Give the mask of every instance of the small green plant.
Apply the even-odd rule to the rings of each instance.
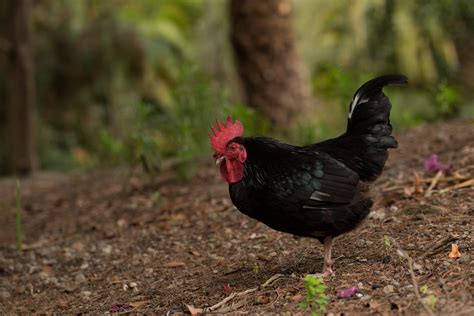
[[[431,309],[435,309],[436,307],[437,298],[436,297],[431,290],[430,291],[428,287],[426,284],[420,287],[420,293],[424,295],[425,296],[424,299],[426,303]]]
[[[261,269],[259,265],[257,264],[259,263],[255,263],[253,268],[253,272],[254,274],[258,274],[259,273]]]
[[[463,100],[460,94],[455,87],[446,83],[442,83],[438,85],[437,89],[434,94],[434,104],[437,116],[443,118],[449,117],[453,117],[459,114],[461,104]]]
[[[312,277],[314,276],[306,276],[304,279],[307,293],[305,299],[298,305],[302,308],[311,308],[311,316],[317,316],[323,314],[328,303],[329,299],[325,292],[327,287],[324,283],[323,279]]]
[[[15,225],[16,231],[16,247],[18,252],[22,251],[23,240],[22,219],[22,207],[21,192],[21,188],[20,183],[17,179],[16,192],[16,205],[15,209],[16,217]]]
[[[162,196],[160,192],[161,191],[156,191],[152,193],[150,197],[153,202],[155,205],[159,204],[162,200]]]
[[[390,237],[388,235],[384,235],[383,238],[383,245],[386,250],[388,250],[390,248],[391,244]]]

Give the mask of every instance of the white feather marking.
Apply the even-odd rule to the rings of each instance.
[[[348,114],[348,118],[351,119],[353,113],[357,105],[361,103],[364,103],[370,100],[367,98],[360,100],[360,102],[359,103],[360,95],[358,94],[356,95],[355,95],[350,105],[350,110]]]
[[[319,201],[323,201],[322,197],[328,197],[331,195],[329,194],[324,192],[316,191],[311,195],[310,199],[313,200]]]

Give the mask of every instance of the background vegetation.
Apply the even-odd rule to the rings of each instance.
[[[474,46],[474,9],[469,0],[448,1],[400,0],[360,0],[356,1],[292,0],[289,4],[299,52],[308,76],[314,101],[309,119],[299,119],[288,132],[278,126],[272,126],[265,115],[245,105],[229,39],[230,27],[228,2],[223,0],[181,0],[101,1],[95,0],[73,1],[40,0],[34,3],[30,16],[33,32],[33,38],[38,129],[37,144],[41,169],[66,170],[123,164],[140,165],[150,172],[158,170],[161,161],[170,157],[184,163],[182,170],[187,174],[189,162],[210,151],[208,140],[209,125],[215,117],[222,118],[229,113],[243,121],[248,134],[272,133],[298,143],[306,143],[336,135],[344,129],[346,110],[355,89],[365,80],[379,74],[396,72],[406,74],[410,80],[410,87],[401,91],[393,89],[389,93],[395,106],[393,110],[393,125],[397,128],[409,127],[422,122],[473,114],[474,58],[471,53]],[[7,90],[9,78],[7,45],[3,39],[0,43],[0,130],[5,140],[12,136],[5,131]],[[3,140],[0,144],[0,173],[7,173],[6,158],[8,153]],[[0,16],[4,22],[7,9],[0,5]]]

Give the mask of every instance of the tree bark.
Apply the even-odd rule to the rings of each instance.
[[[307,111],[311,104],[309,84],[297,52],[294,32],[291,23],[291,6],[288,0],[231,0],[230,5],[231,29],[231,41],[233,46],[236,65],[243,87],[245,102],[259,111],[269,118],[274,127],[285,130],[296,116]]]
[[[36,136],[35,111],[36,93],[34,75],[34,68],[31,43],[32,33],[30,22],[31,10],[32,5],[31,0],[9,0],[7,7],[7,40],[10,42],[9,59],[7,70],[8,77],[7,81],[6,128],[7,162],[7,172],[17,174],[27,174],[37,169],[38,163],[36,148]]]

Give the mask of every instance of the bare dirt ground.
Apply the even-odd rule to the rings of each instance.
[[[168,314],[190,313],[186,304],[199,308],[208,308],[230,297],[214,309],[213,313],[252,314],[310,314],[309,310],[300,309],[299,303],[306,295],[303,278],[306,274],[320,272],[322,268],[322,247],[316,240],[300,239],[274,231],[241,214],[230,203],[227,188],[210,162],[202,166],[192,179],[185,181],[176,179],[171,171],[165,172],[155,179],[149,180],[117,170],[62,176],[40,176],[22,181],[22,209],[25,244],[20,254],[15,248],[15,181],[11,179],[0,180],[0,314],[41,314],[45,313],[90,314],[118,313]],[[329,314],[427,314],[429,309],[440,315],[474,315],[474,259],[473,255],[474,175],[474,121],[465,119],[422,126],[399,134],[400,149],[392,152],[384,174],[374,186],[375,205],[369,219],[358,229],[337,239],[333,250],[335,275],[325,280],[330,301],[325,312]],[[450,168],[437,177],[424,171],[422,162],[433,152]],[[335,291],[358,286],[363,296],[343,299],[336,298]],[[457,244],[462,256],[456,259],[450,258],[451,244]],[[408,259],[401,257],[401,247],[415,263],[410,267]],[[417,297],[416,286],[423,292]],[[415,179],[418,172],[419,184]]]

